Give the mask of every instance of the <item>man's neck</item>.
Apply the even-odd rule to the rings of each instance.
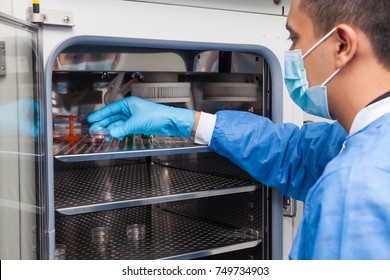
[[[353,73],[343,75],[334,96],[332,112],[334,112],[333,117],[337,119],[344,128],[349,132],[356,115],[369,104],[390,90],[390,71],[387,70],[375,64],[376,65],[367,65],[367,68],[360,67],[357,71],[352,69]]]

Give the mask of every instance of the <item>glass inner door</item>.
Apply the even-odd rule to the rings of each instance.
[[[20,23],[4,16],[0,16],[0,150],[0,259],[35,259],[40,258],[41,250],[42,216],[41,203],[43,149],[41,143],[40,115],[41,111],[39,73],[40,67],[38,57],[38,29],[25,23]]]

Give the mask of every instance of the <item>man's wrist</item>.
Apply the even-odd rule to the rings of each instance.
[[[192,130],[193,134],[194,132],[195,134],[198,127],[199,121],[201,116],[201,112],[195,111],[194,114],[194,125]]]

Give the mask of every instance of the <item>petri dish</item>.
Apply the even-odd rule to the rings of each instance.
[[[99,139],[101,138],[94,138],[90,136],[92,135],[88,135],[82,140],[84,140],[84,144],[89,145],[99,145],[99,146],[103,144],[105,141],[105,139],[103,138]]]
[[[91,229],[91,231],[92,243],[96,244],[105,243],[109,243],[111,236],[111,228],[106,226],[101,226],[103,227],[96,227]]]
[[[55,247],[55,260],[65,260],[66,256],[66,245],[64,244],[56,244]]]
[[[92,127],[89,129],[89,133],[92,138],[97,139],[104,139],[110,137],[110,132],[108,128],[100,127]]]
[[[129,240],[142,240],[145,238],[146,232],[146,228],[145,224],[132,224],[127,226],[127,236]]]

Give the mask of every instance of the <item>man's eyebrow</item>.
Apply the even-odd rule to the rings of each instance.
[[[290,33],[294,32],[292,27],[291,27],[287,22],[285,26],[286,28]]]
[[[295,37],[298,36],[297,32],[291,27],[292,26],[287,23],[286,24],[286,29],[289,31],[290,35],[295,36]]]

